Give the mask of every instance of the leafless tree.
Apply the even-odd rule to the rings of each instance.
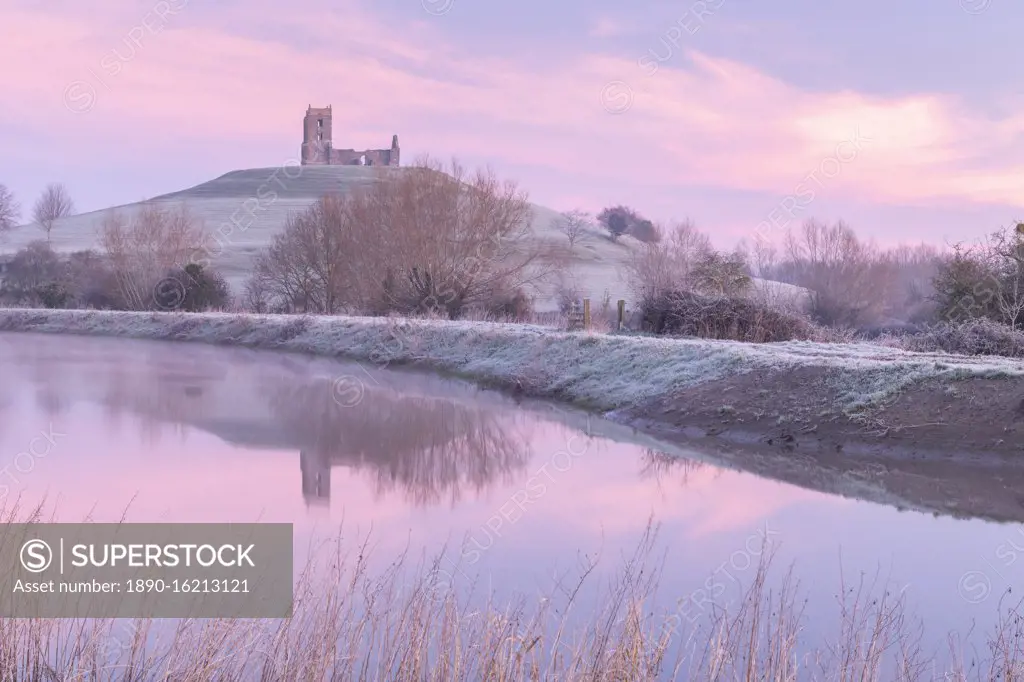
[[[708,250],[699,255],[693,269],[693,287],[695,291],[712,295],[733,297],[745,294],[750,290],[752,283],[749,266],[745,254],[738,249],[730,253]]]
[[[347,243],[347,224],[350,219],[350,205],[345,198],[332,195],[322,198],[302,213],[289,217],[283,232],[276,236],[269,249],[257,257],[253,274],[246,286],[249,304],[266,307],[268,295],[290,310],[334,315],[341,310],[344,288],[343,276]]]
[[[658,241],[644,243],[632,252],[625,268],[626,280],[633,294],[639,299],[660,295],[672,291],[690,290],[694,285],[694,270],[700,259],[713,251],[707,235],[698,231],[692,222],[688,220],[677,224],[666,230],[659,229]]]
[[[754,278],[751,283],[749,294],[756,302],[766,307],[792,313],[805,312],[805,297],[799,288],[775,280],[779,258],[778,249],[772,242],[758,235],[749,243],[741,241],[739,248],[742,252]]]
[[[901,245],[887,250],[879,255],[880,263],[877,267],[888,271],[889,275],[883,279],[891,286],[884,294],[885,311],[888,317],[904,320],[914,323],[927,321],[935,316],[935,291],[933,282],[943,258],[942,252],[935,246],[923,243],[916,245]]]
[[[563,233],[567,237],[570,249],[572,249],[586,237],[587,231],[591,226],[592,222],[590,214],[578,209],[562,212],[554,221],[556,228]]]
[[[245,311],[261,314],[269,312],[269,296],[266,287],[267,281],[254,275],[244,284],[243,295],[243,307]]]
[[[128,308],[134,310],[151,309],[154,304],[154,290],[169,271],[189,264],[205,241],[206,233],[202,222],[192,216],[184,204],[170,207],[147,202],[130,218],[115,211],[107,216],[101,227],[100,243],[116,276],[120,296]]]
[[[60,183],[49,183],[33,207],[33,221],[44,231],[49,242],[51,237],[51,233],[56,221],[72,214],[75,208],[66,186]]]
[[[786,260],[779,268],[785,281],[809,289],[811,298],[811,313],[822,323],[846,327],[858,327],[877,318],[884,309],[886,291],[891,287],[892,269],[881,259],[877,248],[860,240],[849,226],[840,221],[830,226],[810,218],[804,223],[798,233],[788,232],[785,246]]]
[[[366,311],[437,312],[458,318],[469,306],[482,306],[551,277],[560,263],[548,259],[543,243],[534,236],[529,222],[532,215],[526,195],[512,182],[499,182],[491,172],[480,171],[470,176],[455,162],[448,169],[427,159],[411,167],[386,171],[380,182],[342,197],[325,197],[303,214],[291,220],[274,245],[258,259],[255,275],[279,305],[303,308],[312,312],[333,312],[343,309]]]
[[[12,192],[4,185],[0,183],[0,239],[17,225],[21,215],[21,206],[16,200]]]
[[[1024,324],[1024,223],[1018,223],[1015,228],[999,230],[989,237],[987,244],[992,266],[1002,284],[999,294],[995,299],[1000,313],[1000,321],[1014,327],[1018,327]]]

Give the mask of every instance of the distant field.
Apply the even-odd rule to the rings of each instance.
[[[281,231],[290,213],[300,212],[328,192],[344,193],[376,181],[382,169],[362,166],[289,166],[235,171],[188,189],[154,197],[150,202],[186,205],[192,214],[203,221],[212,236],[208,248],[210,260],[223,274],[234,291],[240,292],[251,270],[254,257]],[[620,273],[636,243],[628,237],[615,244],[602,234],[595,232],[576,245],[570,257],[572,278],[580,294],[600,303],[606,290],[613,301],[622,297],[630,303],[631,296]],[[139,210],[141,202],[76,215],[59,221],[52,231],[52,247],[60,253],[97,248],[99,230],[105,217],[115,210],[129,217]],[[566,237],[551,226],[558,211],[534,204],[532,228],[537,239],[550,243],[553,250],[568,245]],[[15,229],[0,247],[1,252],[12,252],[44,236],[36,226],[26,225]],[[557,309],[556,291],[553,282],[534,293],[538,312]],[[800,289],[780,284],[784,290],[800,296]]]

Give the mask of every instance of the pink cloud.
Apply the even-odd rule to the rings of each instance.
[[[590,26],[588,33],[591,37],[600,38],[616,37],[628,32],[628,27],[621,21],[607,17],[599,17]]]
[[[1024,205],[1018,182],[1024,173],[1015,141],[1024,130],[1024,117],[989,120],[953,98],[935,94],[882,98],[851,91],[809,93],[742,64],[694,52],[658,69],[650,76],[633,59],[587,53],[537,69],[521,62],[460,52],[422,21],[398,28],[351,8],[281,18],[276,6],[257,1],[241,13],[189,5],[139,35],[139,26],[152,25],[151,8],[133,3],[135,14],[103,3],[61,19],[33,10],[0,8],[8,39],[0,47],[0,59],[21,66],[2,75],[4,120],[28,121],[49,136],[36,147],[59,144],[68,155],[92,141],[172,151],[182,138],[238,145],[255,137],[276,142],[275,149],[296,149],[299,120],[306,104],[335,104],[337,143],[356,146],[384,145],[399,132],[404,150],[496,158],[502,163],[543,166],[570,175],[581,173],[608,181],[648,176],[663,185],[700,185],[786,194],[813,172],[830,191],[869,201],[914,202],[940,198]],[[244,32],[274,24],[274,39],[257,39]],[[94,100],[92,109],[74,116],[64,108],[65,96],[73,108]],[[614,116],[603,105],[629,104],[628,109]],[[610,82],[620,82],[611,98],[601,99]],[[288,161],[268,155],[267,166]],[[859,136],[863,144],[856,151],[850,142]]]

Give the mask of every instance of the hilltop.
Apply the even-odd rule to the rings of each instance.
[[[378,181],[385,169],[371,166],[314,166],[310,165],[261,168],[234,171],[190,188],[154,197],[147,202],[173,205],[184,204],[192,215],[204,222],[211,237],[209,248],[210,262],[222,273],[234,292],[240,292],[251,270],[254,258],[283,228],[289,215],[305,209],[323,195],[334,192],[343,194]],[[620,273],[638,242],[628,237],[613,243],[603,232],[593,231],[566,255],[574,286],[581,296],[588,296],[598,305],[607,291],[611,299],[630,299],[628,288]],[[134,215],[145,202],[137,202],[59,219],[53,230],[51,243],[54,250],[65,253],[99,247],[98,234],[105,218],[115,211],[127,217]],[[553,251],[566,249],[569,240],[552,225],[559,211],[532,203],[532,229],[537,239],[550,243]],[[42,232],[32,225],[24,225],[12,231],[0,248],[4,252],[13,252],[42,237]],[[535,295],[537,311],[557,310],[557,283],[551,282]],[[787,290],[799,296],[799,288],[779,284]]]

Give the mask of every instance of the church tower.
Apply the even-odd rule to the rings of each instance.
[[[316,108],[308,106],[303,125],[303,141],[301,151],[301,165],[326,165],[331,163],[331,151],[333,147],[332,126],[332,110],[330,105],[325,108]]]
[[[398,135],[396,133],[393,137],[389,158],[388,166],[400,166],[400,152],[398,139]]]

